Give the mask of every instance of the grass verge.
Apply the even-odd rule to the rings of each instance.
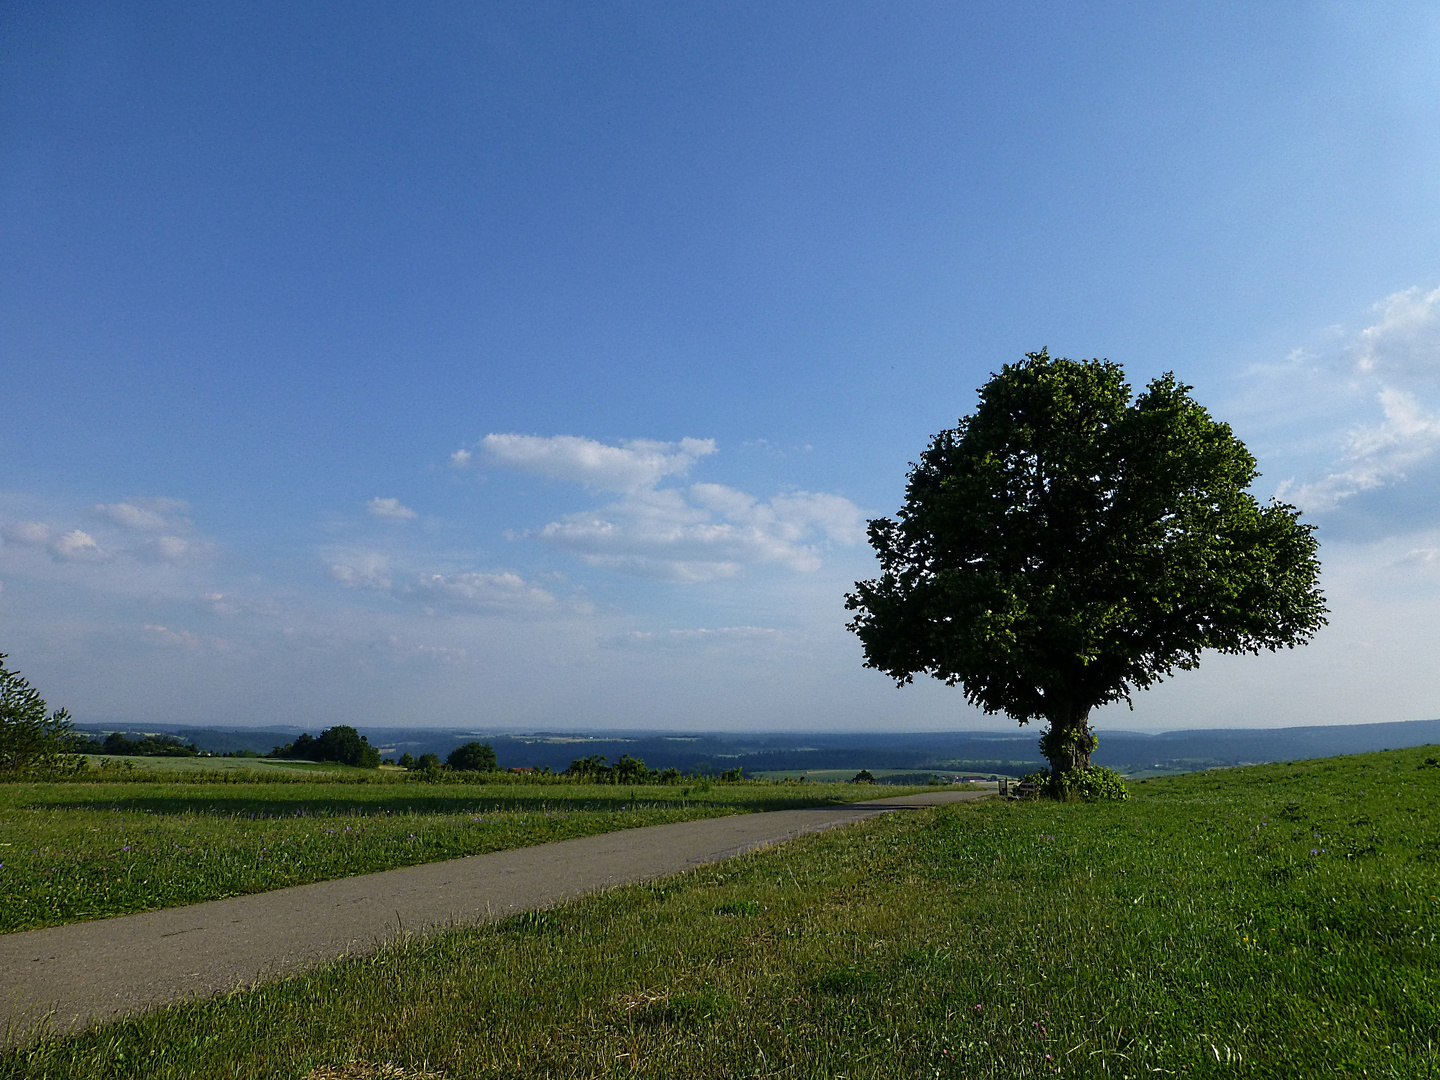
[[[885,817],[652,885],[623,889],[573,905],[434,936],[219,1000],[184,1005],[73,1037],[48,1040],[0,1058],[0,1077],[279,1077],[385,1074],[467,1078],[614,1077],[1423,1077],[1440,1075],[1440,954],[1437,949],[1440,771],[1421,749],[1139,782],[1130,804],[981,804]]]
[[[0,933],[184,904],[634,827],[737,813],[839,803],[921,789],[846,785],[695,784],[677,787],[546,784],[375,782],[339,783],[331,776],[315,782],[194,783],[130,781],[108,784],[95,781],[0,784]]]

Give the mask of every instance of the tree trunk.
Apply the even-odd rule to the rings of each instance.
[[[1089,766],[1093,737],[1088,724],[1089,709],[1081,710],[1071,707],[1050,718],[1050,730],[1047,741],[1047,748],[1053,782],[1057,783],[1062,775],[1069,770]]]

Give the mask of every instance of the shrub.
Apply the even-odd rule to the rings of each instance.
[[[853,777],[851,783],[862,784],[872,784],[877,783],[874,775],[867,770],[863,769]]]
[[[1128,801],[1129,793],[1123,778],[1112,769],[1093,765],[1068,770],[1061,776],[1061,785],[1066,795],[1080,798],[1086,801]]]

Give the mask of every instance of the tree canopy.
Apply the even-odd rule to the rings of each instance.
[[[483,744],[477,741],[471,741],[452,749],[445,762],[449,768],[459,771],[479,771],[492,772],[497,770],[498,764],[495,752],[490,744]]]
[[[368,739],[350,725],[338,725],[322,731],[317,738],[303,732],[293,743],[275,747],[267,757],[297,759],[319,762],[333,762],[363,768],[378,768],[380,761],[379,751],[368,743]]]
[[[5,667],[6,654],[0,653],[0,774],[50,773],[77,768],[83,764],[83,759],[76,752],[76,739],[68,712],[63,709],[47,712],[47,704],[38,691],[20,674]]]
[[[1117,363],[1051,358],[1045,350],[1005,367],[980,389],[977,411],[936,436],[910,473],[905,502],[896,517],[871,520],[868,535],[882,565],[879,578],[858,583],[846,600],[869,665],[905,684],[921,672],[962,687],[968,700],[988,712],[1005,712],[1023,723],[1044,718],[1051,726],[1042,746],[1055,772],[1087,764],[1094,740],[1087,723],[1090,711],[1199,663],[1202,652],[1249,653],[1303,644],[1326,623],[1315,538],[1294,507],[1274,500],[1262,506],[1247,490],[1257,476],[1256,461],[1226,423],[1216,421],[1170,373],[1154,380],[1136,397]]]

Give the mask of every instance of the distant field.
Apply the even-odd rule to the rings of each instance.
[[[760,774],[761,778],[771,780],[804,780],[809,783],[846,783],[857,775],[858,769],[817,769],[813,770],[781,770]],[[950,769],[900,770],[874,769],[870,771],[877,781],[888,786],[892,784],[926,784],[930,778],[941,774],[954,775]]]
[[[415,941],[251,991],[173,1009],[0,1056],[4,1077],[302,1078],[357,1061],[402,1066],[407,1077],[486,1078],[598,1077],[998,1078],[1415,1078],[1440,1076],[1440,773],[1433,747],[1287,765],[1242,768],[1138,782],[1129,804],[981,803],[880,818],[653,884],[608,893],[573,905]]]
[[[0,783],[0,933],[195,902],[632,827],[760,810],[841,803],[874,796],[873,785],[694,784],[687,786],[629,786],[427,783],[362,770],[330,769],[314,777],[270,775],[267,782],[149,782]],[[885,787],[886,796],[921,789]],[[198,759],[144,759],[148,762],[192,762]]]
[[[84,755],[92,769],[137,769],[149,772],[170,772],[251,770],[264,772],[277,770],[326,771],[348,771],[346,766],[300,761],[260,758],[192,757],[158,757],[91,755]]]

